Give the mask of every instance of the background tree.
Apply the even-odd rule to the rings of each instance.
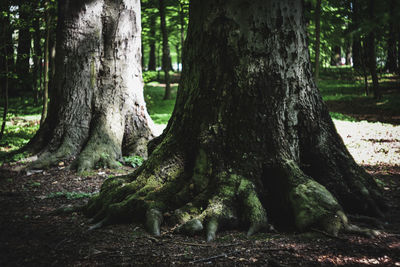
[[[184,66],[175,109],[164,134],[152,143],[154,150],[148,160],[132,176],[107,179],[103,185],[99,196],[94,197],[85,210],[97,223],[93,228],[121,221],[145,221],[148,231],[159,235],[164,212],[171,215],[166,222],[185,224],[180,230],[201,230],[206,224],[207,240],[214,240],[217,229],[238,224],[249,227],[248,235],[266,226],[267,218],[279,228],[294,227],[299,230],[316,227],[336,235],[343,225],[345,230],[356,231],[361,230],[348,224],[344,211],[376,215],[380,215],[381,196],[374,179],[355,163],[336,131],[328,112],[313,81],[306,39],[306,32],[301,1],[284,0],[258,1],[236,0],[227,1],[195,0],[190,2],[190,20],[184,54]]]
[[[91,168],[99,162],[106,166],[117,166],[117,161],[124,154],[132,153],[146,157],[147,153],[146,142],[153,137],[151,128],[152,122],[147,113],[143,97],[141,71],[140,4],[139,0],[127,0],[116,3],[112,1],[87,1],[73,2],[60,0],[58,14],[56,70],[53,92],[49,108],[50,112],[44,124],[27,147],[28,150],[42,155],[31,167],[43,167],[76,157],[75,166],[81,171]]]
[[[171,95],[170,78],[169,72],[171,68],[171,64],[170,51],[168,39],[168,32],[166,22],[166,17],[165,0],[159,0],[159,6],[160,24],[160,28],[162,36],[162,68],[164,72],[165,78],[164,77],[165,83],[165,93],[164,98],[165,100],[170,99],[171,99]]]

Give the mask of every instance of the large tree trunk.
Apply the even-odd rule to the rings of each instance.
[[[33,167],[41,167],[76,157],[75,164],[79,172],[91,168],[99,161],[110,167],[114,167],[123,154],[135,154],[146,157],[147,153],[146,144],[153,136],[151,128],[152,122],[147,112],[143,96],[143,86],[141,69],[140,0],[126,0],[118,2],[108,0],[90,1],[59,1],[59,21],[57,33],[56,74],[48,118],[27,148],[34,152],[39,152],[43,155],[33,164]]]
[[[164,133],[151,144],[154,150],[148,160],[130,177],[108,179],[103,185],[99,196],[93,199],[86,208],[86,213],[97,222],[92,228],[123,221],[144,221],[148,230],[159,235],[163,214],[169,223],[182,223],[181,232],[201,230],[206,223],[207,240],[212,240],[217,230],[224,227],[241,225],[249,227],[249,235],[265,227],[268,221],[273,223],[279,228],[292,227],[302,231],[314,227],[336,234],[343,225],[345,230],[355,230],[348,223],[343,211],[376,215],[381,215],[378,204],[381,199],[376,183],[364,170],[355,163],[337,132],[313,80],[310,63],[301,1],[285,0],[234,0],[228,1],[192,0],[190,10],[190,19],[184,54],[184,65],[175,109]]]
[[[321,36],[320,28],[321,8],[321,0],[317,0],[316,6],[315,9],[315,71],[314,75],[315,79],[315,82],[318,83],[319,76],[320,62],[320,34]]]
[[[170,47],[169,49],[168,33],[166,23],[166,19],[165,0],[159,0],[159,4],[160,24],[162,36],[162,68],[164,72],[165,76],[165,82],[166,86],[165,89],[164,100],[171,99],[171,95],[170,78],[169,72],[171,68]]]

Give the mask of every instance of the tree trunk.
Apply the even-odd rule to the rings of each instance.
[[[301,1],[285,0],[233,0],[229,1],[193,0],[190,4],[190,19],[184,53],[184,65],[174,112],[162,136],[152,141],[151,146],[154,150],[144,165],[130,177],[109,179],[103,184],[100,195],[92,199],[86,208],[86,214],[98,222],[91,229],[111,223],[134,221],[144,221],[148,230],[154,234],[160,234],[160,225],[166,213],[166,223],[178,223],[183,224],[178,231],[187,232],[203,229],[205,223],[208,241],[214,239],[217,230],[226,227],[247,226],[251,234],[266,227],[267,221],[274,223],[278,228],[289,227],[302,231],[314,227],[336,234],[343,225],[345,230],[352,229],[347,222],[343,211],[377,215],[382,215],[378,206],[381,197],[374,179],[355,163],[337,132],[313,80],[309,56]]]
[[[156,25],[156,19],[154,15],[152,14],[150,17],[150,29],[149,34],[150,42],[149,47],[150,45],[149,55],[148,70],[153,71],[157,70],[156,69],[156,31],[155,33]]]
[[[374,34],[375,28],[368,33],[368,34],[366,38],[366,45],[368,56],[368,65],[369,71],[371,75],[372,81],[372,89],[374,98],[378,100],[382,98],[381,91],[380,93],[377,71],[376,53],[375,48],[375,32]],[[375,4],[375,0],[369,0],[368,8],[368,12],[371,20],[374,21]]]
[[[43,124],[47,116],[48,108],[48,103],[49,81],[49,53],[50,31],[50,26],[52,22],[52,18],[48,10],[48,2],[46,2],[44,6],[46,10],[45,11],[45,19],[46,27],[45,31],[46,33],[45,37],[44,54],[44,86],[43,91],[42,106],[42,110],[40,122],[40,125],[44,125]]]
[[[331,59],[331,66],[340,66],[341,64],[341,47],[339,46],[334,46],[332,49],[331,54],[332,52]]]
[[[317,0],[315,11],[315,39],[315,74],[314,72],[315,81],[318,85],[320,62],[320,27],[321,7],[321,0]]]
[[[41,18],[37,17],[34,22],[34,28],[35,32],[34,41],[34,53],[33,57],[34,65],[32,77],[33,78],[33,82],[34,98],[35,104],[37,104],[39,100],[39,93],[37,93],[41,90],[40,85],[40,66],[42,62],[42,48],[40,43],[42,34],[41,35],[40,24],[39,25],[40,19]]]
[[[153,123],[147,112],[144,100],[142,76],[140,61],[141,51],[140,0],[126,0],[117,2],[109,0],[101,1],[85,1],[59,1],[59,8],[57,36],[56,70],[54,88],[54,96],[50,101],[49,115],[37,134],[31,141],[27,148],[31,151],[40,152],[41,156],[32,166],[41,168],[57,163],[62,160],[76,159],[73,164],[79,172],[92,168],[98,163],[110,167],[115,167],[122,154],[134,154],[147,157],[147,141],[153,137],[151,127]]]
[[[394,11],[396,10],[396,0],[392,0],[390,1],[389,10],[389,24],[388,26],[389,28],[387,40],[387,57],[386,68],[389,72],[393,73],[397,72],[397,56],[396,35],[396,28],[395,26],[396,20]]]
[[[0,64],[1,68],[0,75],[2,83],[1,85],[2,91],[2,95],[4,98],[3,112],[2,119],[2,123],[0,133],[0,140],[2,140],[4,133],[5,129],[8,110],[9,100],[8,92],[9,88],[9,82],[8,76],[9,72],[8,59],[8,48],[10,44],[7,43],[8,39],[7,37],[9,32],[9,9],[8,2],[0,5],[0,11],[5,13],[7,16],[3,15],[0,20],[3,26],[2,31],[0,46]]]
[[[162,37],[162,68],[164,72],[165,76],[165,85],[166,85],[165,89],[164,100],[171,99],[171,95],[170,78],[169,72],[171,64],[170,55],[170,50],[168,40],[168,33],[166,24],[165,5],[164,0],[159,0],[159,9],[160,21]]]
[[[362,66],[362,54],[361,39],[360,35],[357,30],[360,26],[359,24],[360,22],[360,11],[359,0],[353,0],[352,3],[352,30],[356,32],[353,36],[352,51],[353,64],[353,68],[357,70],[360,70]]]
[[[25,94],[26,92],[30,92],[32,88],[32,84],[30,72],[30,65],[29,61],[30,57],[31,42],[30,25],[30,14],[31,10],[30,3],[25,3],[24,1],[20,0],[19,11],[20,26],[18,32],[18,44],[16,65],[17,83],[14,94],[19,95]]]

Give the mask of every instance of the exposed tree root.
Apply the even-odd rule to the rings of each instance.
[[[112,178],[105,181],[99,195],[91,200],[85,211],[94,224],[90,229],[95,229],[113,223],[127,222],[134,221],[144,223],[147,231],[152,234],[157,236],[161,235],[161,225],[164,223],[171,226],[177,226],[175,231],[182,234],[193,235],[204,232],[207,241],[214,241],[218,231],[229,228],[248,226],[247,235],[252,235],[260,231],[265,231],[269,229],[267,214],[269,205],[259,197],[260,192],[256,187],[254,181],[237,174],[230,168],[226,171],[216,171],[215,164],[211,166],[211,162],[206,152],[200,149],[192,171],[185,170],[181,153],[167,154],[157,148],[151,158],[131,176]],[[302,172],[295,162],[287,160],[280,164],[274,178],[284,182],[286,188],[275,188],[281,190],[280,194],[290,208],[296,229],[303,231],[315,228],[337,237],[340,231],[372,236],[377,232],[349,224],[341,206],[335,197],[323,186]],[[278,206],[283,200],[276,199]]]

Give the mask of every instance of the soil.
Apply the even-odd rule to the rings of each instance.
[[[109,226],[89,232],[90,220],[79,213],[58,213],[58,209],[84,204],[92,194],[98,192],[103,181],[111,175],[121,175],[132,172],[132,168],[125,167],[118,170],[100,169],[82,176],[68,170],[67,163],[60,162],[58,167],[49,170],[35,172],[23,170],[23,163],[3,165],[0,169],[0,266],[103,266],[144,265],[163,266],[176,265],[180,266],[195,265],[233,266],[237,265],[288,266],[361,266],[366,265],[389,266],[400,266],[400,126],[379,123],[373,124],[365,122],[336,122],[337,128],[357,162],[376,178],[383,191],[388,207],[385,218],[381,221],[371,218],[357,216],[349,218],[357,225],[380,230],[382,234],[375,238],[345,234],[333,237],[317,231],[305,233],[267,232],[247,238],[244,231],[225,231],[218,233],[216,242],[206,243],[203,235],[189,237],[175,233],[169,228],[163,228],[161,237],[154,237],[147,234],[141,225],[129,224]]]
[[[300,233],[263,233],[249,238],[241,231],[220,232],[215,242],[206,243],[203,236],[188,237],[174,233],[169,229],[163,229],[161,237],[153,237],[146,234],[141,225],[130,224],[109,226],[101,229],[89,231],[89,220],[79,213],[64,214],[55,212],[61,207],[84,204],[90,193],[97,192],[104,179],[111,175],[119,175],[132,170],[128,168],[118,172],[100,169],[86,176],[78,176],[62,166],[57,168],[37,173],[18,171],[19,165],[3,167],[1,171],[0,188],[0,266],[73,266],[168,265],[206,265],[210,264],[222,266],[245,265],[286,266],[323,266],[344,265],[348,266],[375,265],[400,266],[400,167],[382,166],[366,167],[368,171],[384,184],[384,194],[389,205],[381,235],[374,239],[352,235],[340,235],[337,239],[318,232]],[[365,227],[376,228],[371,219],[355,222]]]

